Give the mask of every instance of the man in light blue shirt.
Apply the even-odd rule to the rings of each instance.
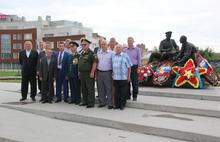
[[[108,50],[108,46],[107,41],[103,39],[100,43],[101,50],[98,52],[97,53],[98,60],[97,67],[97,87],[99,99],[99,106],[97,107],[103,107],[106,105],[108,105],[108,109],[112,109],[113,108],[112,95],[112,58],[113,52],[110,50]]]
[[[130,59],[127,54],[122,52],[123,50],[123,49],[122,45],[119,44],[115,46],[115,52],[112,57],[112,62],[113,76],[115,91],[115,107],[116,109],[120,108],[122,111],[124,108],[126,103],[127,89],[128,83],[130,80],[130,76],[132,63],[131,63]]]

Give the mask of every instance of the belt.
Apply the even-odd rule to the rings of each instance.
[[[112,72],[112,70],[104,71],[98,70],[97,68],[97,71],[102,72]]]

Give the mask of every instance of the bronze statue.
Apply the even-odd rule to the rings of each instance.
[[[196,52],[196,47],[191,43],[187,42],[187,37],[183,35],[183,36],[180,37],[180,42],[182,45],[181,49],[179,53],[175,58],[177,60],[176,63],[180,65],[182,65],[191,58],[194,60],[195,63],[195,59],[194,55]]]
[[[169,31],[165,33],[166,35],[166,39],[165,39],[160,42],[159,48],[159,52],[161,53],[152,53],[152,54],[149,60],[149,63],[153,61],[155,57],[157,59],[158,59],[159,62],[163,61],[167,59],[171,59],[172,61],[174,54],[175,56],[175,52],[173,52],[174,47],[176,51],[179,51],[179,48],[175,41],[176,40],[171,39],[172,33],[173,32]]]

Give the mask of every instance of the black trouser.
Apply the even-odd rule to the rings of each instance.
[[[42,99],[45,101],[52,101],[52,100],[54,96],[54,80],[52,79],[48,79],[48,77],[46,81],[42,81],[41,84],[42,82]]]
[[[81,93],[80,89],[81,91],[80,86],[80,80],[76,77],[70,77],[69,79],[71,94],[71,101],[77,104],[79,104],[81,99]]]
[[[22,81],[21,88],[22,98],[26,99],[27,97],[28,89],[28,85],[30,81],[31,89],[31,95],[30,97],[32,98],[36,96],[37,87],[36,84],[36,75],[32,74],[34,75],[22,75]]]
[[[114,80],[113,83],[114,83],[115,91],[115,107],[118,108],[122,108],[124,107],[126,103],[127,89],[127,84],[128,86],[127,80]]]
[[[38,88],[42,94],[41,89],[41,81],[39,75],[37,76],[38,78]]]
[[[127,98],[130,98],[131,94],[130,87],[131,85],[130,84],[132,83],[132,88],[133,92],[132,90],[132,96],[133,98],[137,98],[138,90],[138,74],[137,69],[138,71],[138,65],[133,65],[131,68],[131,77],[130,75],[131,79],[131,82],[128,83],[128,94]]]

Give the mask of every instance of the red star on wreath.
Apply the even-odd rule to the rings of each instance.
[[[199,80],[196,72],[196,68],[193,60],[191,59],[190,59],[185,63],[184,67],[176,66],[172,68],[173,72],[178,75],[178,77],[175,82],[175,86],[179,87],[183,85],[188,82],[189,84],[195,88],[198,88],[199,86]],[[203,68],[198,68],[198,74],[201,75],[206,73],[207,71],[207,69]]]

